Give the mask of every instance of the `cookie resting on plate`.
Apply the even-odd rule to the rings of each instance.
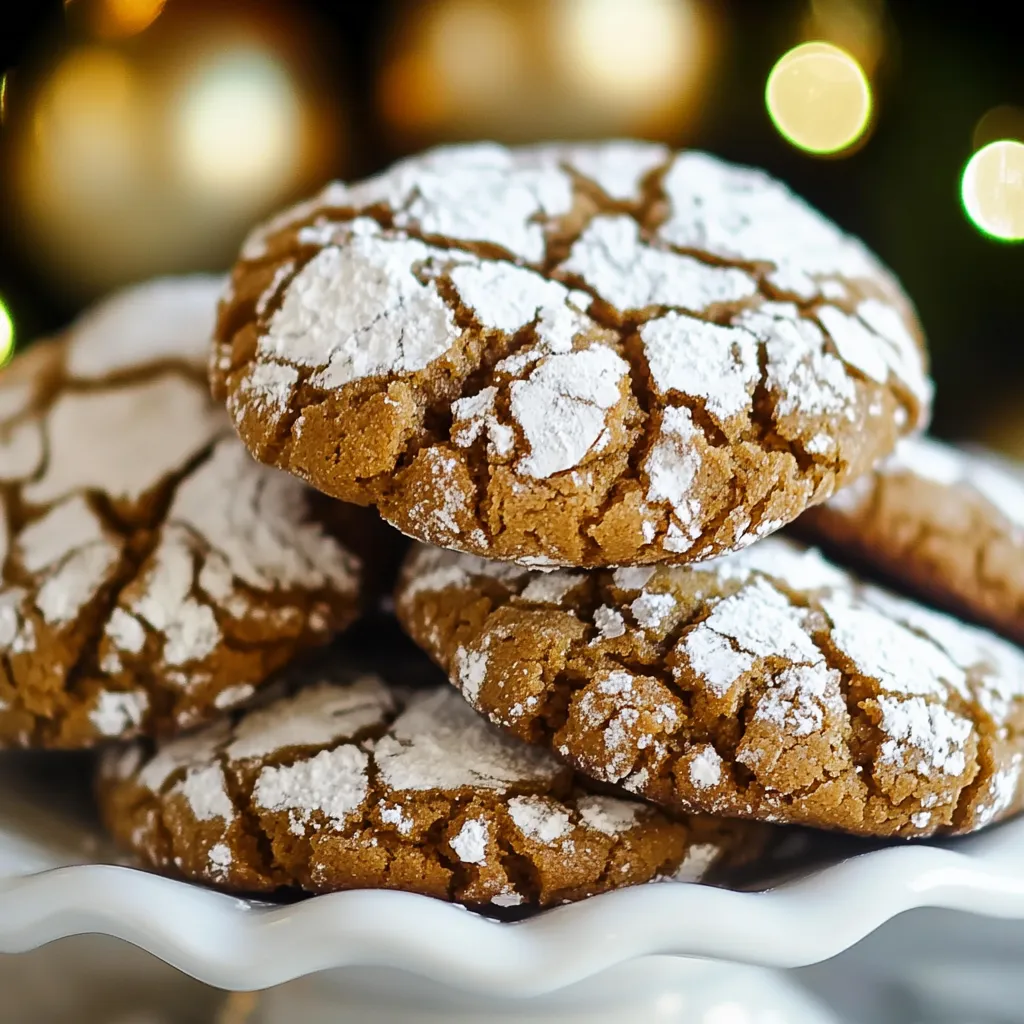
[[[675,153],[650,143],[620,142],[510,150],[492,144],[443,148],[406,160],[377,177],[352,185],[335,184],[254,232],[242,252],[219,316],[210,380],[252,454],[343,500],[375,505],[403,533],[446,547],[525,564],[594,566],[703,560],[766,536],[868,469],[928,418],[931,392],[918,321],[894,278],[869,252],[768,176],[694,152]]]
[[[97,788],[104,820],[116,838],[156,869],[235,891],[261,893],[296,887],[314,894],[354,888],[398,889],[480,907],[547,906],[630,885],[657,880],[692,880],[752,860],[767,847],[768,829],[749,823],[719,821],[703,816],[671,816],[632,797],[621,798],[590,792],[544,749],[528,746],[495,730],[446,685],[414,690],[390,687],[374,674],[349,674],[327,658],[287,671],[286,692],[265,706],[237,713],[197,734],[153,748],[145,743],[107,753],[101,761]]]
[[[969,832],[1020,810],[1024,797],[1024,653],[997,637],[858,581],[816,553],[772,537],[744,551],[698,566],[545,573],[420,545],[411,553],[395,600],[406,631],[443,667],[470,703],[511,734],[551,749],[581,772],[669,807],[876,836],[914,836]]]
[[[306,646],[325,642],[357,614],[361,569],[334,533],[346,533],[336,505],[288,475],[255,463],[234,435],[223,411],[209,397],[203,371],[222,278],[195,277],[155,281],[123,291],[89,311],[59,339],[35,344],[0,374],[0,745],[86,747],[101,739],[185,728],[247,698],[268,675]]]
[[[1024,475],[982,453],[969,453],[924,437],[904,439],[876,472],[865,476],[799,520],[803,534],[944,606],[968,616],[1019,641],[1024,641]]]

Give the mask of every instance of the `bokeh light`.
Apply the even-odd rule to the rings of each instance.
[[[106,39],[115,39],[133,36],[147,29],[159,16],[164,8],[165,0],[99,0],[95,7],[94,22],[95,32]]]
[[[141,84],[132,65],[124,55],[105,48],[83,47],[69,51],[59,62],[39,92],[22,136],[16,140],[16,191],[26,242],[52,275],[74,279],[85,296],[101,289],[127,271],[132,249],[146,240],[145,226],[152,217],[143,204],[144,190],[139,187],[156,173],[144,163],[147,127]]]
[[[378,80],[378,105],[385,125],[407,149],[444,139],[487,137],[510,143],[559,136],[573,138],[636,134],[680,142],[707,105],[699,102],[717,53],[718,25],[711,0],[520,0],[513,5],[502,0],[438,0],[429,4],[408,2],[397,10]]]
[[[57,66],[38,97],[34,119],[35,141],[53,164],[75,169],[75,176],[67,175],[69,188],[116,187],[135,146],[133,139],[137,123],[138,82],[128,59],[116,51],[99,47],[83,47],[69,52]]]
[[[18,241],[24,255],[66,300],[82,303],[116,286],[151,275],[227,266],[249,227],[281,204],[344,170],[345,110],[326,62],[318,58],[313,28],[288,4],[257,15],[243,5],[168,3],[147,31],[129,41],[73,46],[62,52],[28,89],[19,88],[17,116],[9,118],[11,164],[10,199],[19,219]],[[81,7],[81,18],[91,17],[92,8]]]
[[[596,101],[634,113],[655,102],[665,89],[687,90],[699,69],[703,29],[698,8],[687,0],[635,0],[625,5],[620,0],[563,0],[555,6],[561,21],[555,36],[565,75],[582,92],[592,95]]]
[[[490,0],[450,0],[424,7],[410,17],[412,39],[384,70],[380,85],[380,104],[387,118],[401,128],[428,128],[445,123],[457,108],[468,121],[501,104],[502,97],[521,80],[527,68],[524,27],[514,11]]]
[[[993,142],[1005,140],[1015,140],[1024,143],[1024,108],[1007,104],[990,109],[979,119],[972,136],[973,149],[977,150]]]
[[[1024,143],[1013,140],[999,140],[984,146],[971,157],[964,170],[961,185],[961,195],[964,209],[970,221],[985,235],[1000,241],[1024,241]]]
[[[9,361],[13,354],[15,346],[15,334],[13,320],[1,296],[0,299],[0,366],[4,365]]]
[[[252,49],[222,52],[194,73],[176,110],[175,153],[184,177],[198,187],[236,201],[249,202],[279,191],[282,183],[292,183],[302,151],[300,101],[287,70],[268,52]]]
[[[883,0],[810,0],[803,22],[801,36],[804,41],[823,41],[836,45],[854,57],[869,78],[873,76],[886,50],[888,30]]]
[[[776,63],[768,78],[765,95],[768,112],[778,131],[791,144],[807,152],[818,155],[834,155],[850,150],[864,135],[870,123],[872,111],[872,93],[870,84],[862,68],[852,55],[833,44],[817,41],[799,45],[788,52]]]

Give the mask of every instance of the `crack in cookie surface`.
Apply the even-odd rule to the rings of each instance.
[[[751,819],[810,825],[868,835],[907,837],[972,831],[1022,809],[1024,795],[1024,654],[996,637],[868,585],[786,540],[770,537],[743,552],[691,567],[635,567],[584,574],[561,570],[543,573],[422,545],[410,554],[395,600],[403,627],[444,669],[469,702],[497,724],[523,739],[549,747],[578,770],[667,806]]]
[[[754,825],[722,822],[694,815],[670,816],[632,797],[620,798],[592,792],[545,751],[500,734],[448,687],[408,690],[390,687],[377,676],[344,671],[335,657],[288,670],[277,697],[200,733],[153,748],[142,745],[109,754],[101,764],[97,787],[104,818],[114,835],[156,869],[241,892],[271,892],[291,888],[316,893],[366,887],[399,889],[496,910],[549,906],[632,884],[676,878],[694,881],[752,861],[767,848],[768,832]]]
[[[930,391],[916,319],[893,278],[867,251],[766,176],[694,153],[677,154],[639,143],[515,150],[473,145],[433,151],[355,186],[337,184],[257,231],[246,244],[221,311],[210,371],[214,393],[225,400],[239,433],[256,457],[291,471],[336,498],[378,505],[384,517],[409,535],[471,553],[544,564],[599,565],[701,561],[766,535],[864,472],[929,415]]]
[[[13,363],[0,380],[0,745],[85,747],[103,738],[183,729],[246,697],[297,650],[326,640],[356,616],[361,568],[316,510],[322,499],[296,480],[253,462],[206,391],[202,372],[221,279],[186,278],[158,281],[123,291],[86,313],[62,339],[39,343]]]

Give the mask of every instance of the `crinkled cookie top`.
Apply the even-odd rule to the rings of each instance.
[[[184,728],[245,697],[297,649],[326,639],[356,615],[360,565],[313,514],[323,499],[293,478],[254,463],[207,392],[203,371],[222,278],[194,277],[154,281],[119,293],[85,314],[62,339],[36,344],[0,375],[0,745],[87,746],[102,738]]]
[[[924,436],[902,439],[894,452],[873,473],[866,475],[808,514],[799,524],[806,535],[855,557],[882,574],[1019,641],[1024,641],[1024,468],[1000,462],[983,453],[963,451]]]
[[[995,636],[859,582],[812,551],[773,537],[739,553],[693,567],[634,567],[601,572],[540,572],[420,545],[411,554],[395,601],[399,616],[410,635],[437,660],[470,703],[512,734],[549,747],[582,772],[670,807],[882,836],[970,832],[1019,810],[1024,802],[1024,653]]]
[[[248,448],[261,460],[287,469],[337,498],[378,505],[384,517],[406,533],[442,546],[529,564],[600,565],[702,560],[767,535],[869,468],[928,417],[931,392],[917,320],[896,281],[869,252],[767,175],[706,156],[634,141],[510,150],[492,144],[445,148],[403,161],[378,177],[353,185],[335,184],[259,229],[246,242],[220,313],[210,377]]]
[[[231,889],[250,892],[296,887],[315,893],[362,887],[402,889],[478,906],[506,907],[549,905],[640,882],[674,879],[696,881],[711,869],[750,861],[765,847],[765,832],[699,817],[671,818],[638,800],[589,793],[546,751],[500,734],[448,687],[397,691],[374,675],[348,673],[324,659],[320,665],[296,668],[283,680],[288,692],[269,704],[149,752],[140,746],[109,755],[101,767],[99,790],[104,815],[111,831],[153,867]]]

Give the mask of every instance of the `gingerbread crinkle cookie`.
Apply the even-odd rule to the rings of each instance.
[[[866,471],[928,417],[931,391],[916,317],[894,279],[865,249],[764,174],[693,152],[676,153],[639,141],[511,150],[491,145],[451,147],[406,160],[375,178],[352,185],[336,184],[256,231],[244,247],[219,317],[210,381],[250,451],[341,500],[377,505],[385,518],[407,534],[439,545],[525,564],[595,566],[704,560],[767,535]]]
[[[547,906],[638,883],[672,879],[694,881],[750,861],[767,848],[768,831],[759,826],[686,815],[673,818],[638,800],[589,792],[545,751],[499,734],[446,686],[411,691],[390,686],[374,675],[347,672],[325,660],[316,665],[290,669],[281,683],[286,691],[267,704],[193,735],[150,749],[142,745],[108,753],[101,765],[97,788],[105,820],[114,835],[156,869],[235,891],[268,892],[291,888],[317,893],[356,888],[398,889],[491,909]]]
[[[324,642],[357,615],[361,566],[340,541],[322,497],[286,474],[257,465],[233,435],[222,411],[208,397],[202,367],[222,279],[201,277],[160,280],[126,290],[91,310],[59,340],[37,343],[0,375],[0,745],[86,747],[103,738],[182,729],[250,696],[271,672],[307,645]]]
[[[586,573],[563,570],[546,573],[423,546],[412,552],[396,597],[397,612],[408,633],[447,671],[453,683],[474,707],[515,736],[551,749],[581,772],[673,808],[880,836],[915,836],[969,832],[1016,812],[1024,801],[1024,653],[997,637],[858,581],[812,551],[772,537],[740,553],[691,567],[637,567]]]

